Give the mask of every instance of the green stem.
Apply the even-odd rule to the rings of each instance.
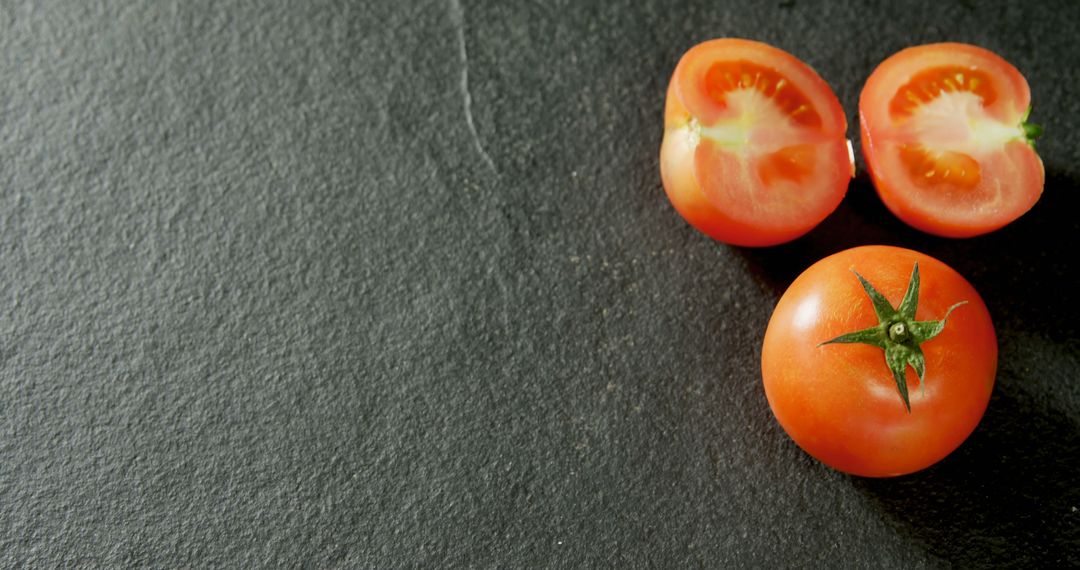
[[[1034,148],[1036,139],[1044,133],[1044,130],[1042,126],[1038,124],[1028,122],[1028,118],[1031,112],[1031,107],[1029,106],[1022,119],[1020,126],[1024,133],[1025,139],[1028,144]]]
[[[883,350],[886,364],[895,382],[905,409],[910,413],[911,407],[906,378],[906,367],[912,367],[918,375],[921,390],[925,379],[926,360],[920,345],[932,339],[941,333],[951,312],[967,302],[960,301],[949,308],[941,319],[936,321],[919,321],[914,318],[917,311],[920,286],[919,266],[915,263],[909,281],[908,288],[899,307],[895,307],[868,281],[857,272],[853,271],[869,298],[879,321],[878,325],[845,334],[823,342],[817,346],[832,344],[866,344]]]

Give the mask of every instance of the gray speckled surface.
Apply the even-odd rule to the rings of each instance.
[[[1080,177],[1079,3],[906,3],[712,2],[512,3],[446,2],[0,2],[0,566],[632,567],[845,566],[886,568],[1080,565],[1080,383],[1080,314],[1070,300],[1080,284],[1072,258]],[[890,217],[861,173],[838,211],[807,237],[773,250],[742,250],[712,242],[685,225],[665,200],[656,170],[664,87],[679,55],[696,41],[727,34],[768,41],[806,60],[836,89],[854,131],[858,91],[875,64],[903,46],[940,40],[968,41],[996,50],[1022,70],[1031,84],[1048,177],[1044,199],[1019,222],[991,236],[956,242],[918,234]],[[798,450],[771,417],[759,382],[759,345],[774,302],[800,270],[829,253],[867,242],[918,248],[954,266],[979,288],[996,321],[1003,361],[984,423],[961,449],[929,471],[896,480],[864,480],[829,471]]]

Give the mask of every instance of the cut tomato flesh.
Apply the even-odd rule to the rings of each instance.
[[[900,144],[900,158],[907,168],[909,177],[917,185],[924,188],[946,185],[962,188],[974,188],[981,180],[979,163],[969,155],[960,152],[946,151],[932,151],[923,144]]]
[[[813,71],[788,54],[764,44],[742,40],[713,40],[692,48],[679,63],[669,87],[665,116],[666,129],[661,151],[661,172],[666,192],[677,210],[694,226],[714,238],[738,245],[761,246],[787,242],[810,230],[835,209],[845,193],[853,166],[844,132],[847,125],[836,97]]]
[[[713,204],[722,204],[732,220],[758,226],[767,231],[782,231],[788,228],[809,229],[832,210],[821,199],[821,189],[844,188],[850,175],[846,140],[823,143],[794,145],[767,152],[761,152],[754,149],[734,149],[703,137],[696,148],[695,157],[696,178],[705,197]]]
[[[785,180],[797,184],[804,182],[812,175],[816,164],[816,154],[814,145],[806,144],[785,147],[766,155],[757,161],[757,171],[758,177],[765,186],[772,186],[778,182]]]
[[[722,61],[712,65],[704,75],[704,90],[721,108],[728,107],[728,94],[754,92],[770,100],[775,111],[785,116],[798,125],[814,128],[821,127],[821,118],[805,95],[795,86],[773,69],[747,61]]]
[[[957,66],[944,66],[924,70],[916,74],[905,84],[899,88],[890,103],[890,112],[893,117],[900,118],[911,116],[918,107],[930,102],[945,93],[968,92],[977,96],[984,107],[992,104],[997,96],[992,84],[985,71]]]
[[[1017,208],[1034,202],[1042,183],[1043,174],[1041,161],[1025,142],[1014,141],[1004,146],[999,152],[981,158],[979,182],[975,184],[924,183],[925,177],[909,170],[910,164],[904,157],[906,151],[904,143],[885,143],[876,147],[875,172],[884,171],[898,174],[884,179],[875,174],[875,181],[886,204],[894,213],[913,226],[928,232],[951,237],[966,237],[980,234],[1005,225],[1018,216]]]
[[[980,48],[958,44],[941,44],[908,49],[883,62],[868,80],[860,100],[864,152],[879,194],[889,209],[911,225],[928,232],[953,237],[973,236],[997,229],[1029,210],[1041,194],[1044,176],[1041,161],[1028,142],[1023,126],[1029,102],[1029,91],[1019,72],[1001,58]]]
[[[773,70],[740,62],[730,63],[715,64],[706,75],[711,97],[726,109],[713,125],[703,126],[693,119],[690,124],[699,139],[695,155],[695,170],[702,192],[712,203],[726,205],[734,219],[767,227],[783,226],[817,214],[814,188],[844,183],[848,170],[834,166],[841,149],[846,155],[845,140],[837,137],[825,137],[814,127],[820,125],[820,116],[801,92]],[[720,85],[710,82],[709,77],[724,78]],[[846,159],[838,163],[846,167]]]

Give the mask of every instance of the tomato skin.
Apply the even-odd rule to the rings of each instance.
[[[806,65],[789,54],[766,44],[745,40],[726,38],[704,42],[690,49],[680,61],[669,84],[665,105],[665,131],[660,154],[660,169],[664,189],[673,207],[693,227],[715,239],[735,245],[757,247],[774,245],[793,240],[814,228],[837,207],[845,194],[854,168],[846,137],[846,119],[838,100],[826,83]],[[766,65],[781,74],[789,90],[795,91],[811,106],[813,121],[799,127],[804,133],[803,140],[796,141],[814,150],[806,161],[815,172],[811,180],[799,180],[796,191],[767,187],[773,180],[782,179],[784,162],[764,158],[737,174],[708,168],[707,145],[703,139],[690,134],[689,124],[698,123],[707,126],[738,120],[726,114],[730,109],[711,101],[702,86],[707,65],[725,62],[725,57],[733,61],[752,60],[754,64]],[[754,161],[722,147],[718,153],[738,156],[727,165]],[[770,169],[781,171],[777,177],[764,176]],[[790,152],[785,157],[802,156],[797,152]],[[739,181],[714,183],[731,178]]]
[[[871,177],[880,198],[889,210],[908,225],[925,232],[945,237],[962,238],[977,236],[1002,228],[1030,210],[1041,196],[1045,180],[1044,166],[1034,148],[1027,143],[1019,126],[1024,122],[1031,103],[1029,86],[1018,70],[998,55],[979,47],[954,42],[911,47],[890,56],[877,67],[864,85],[859,104],[861,143]],[[974,157],[984,173],[984,180],[973,188],[927,187],[916,183],[895,157],[897,147],[920,142],[919,137],[904,129],[903,122],[892,115],[894,100],[910,78],[936,66],[950,66],[978,73],[991,83],[993,97],[979,111],[983,118],[1001,128],[1016,130],[1018,138],[1001,142],[999,148]]]
[[[975,289],[953,269],[926,254],[889,246],[863,246],[837,253],[812,265],[792,283],[775,308],[766,332],[762,350],[762,375],[767,399],[779,423],[798,445],[812,456],[835,469],[860,476],[881,477],[903,475],[928,467],[948,455],[968,437],[982,417],[993,389],[997,363],[997,342],[989,313]],[[923,386],[911,366],[906,371],[912,411],[906,410],[880,348],[859,344],[820,344],[841,335],[878,324],[871,302],[851,270],[858,271],[896,307],[904,295],[913,266],[917,261],[922,277],[917,320],[940,320],[954,303],[967,301],[950,315],[941,334],[921,345],[927,363]]]

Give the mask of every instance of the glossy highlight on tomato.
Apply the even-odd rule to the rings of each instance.
[[[974,288],[952,268],[925,254],[897,247],[863,246],[837,253],[812,265],[792,283],[780,300],[770,320],[762,347],[762,375],[767,399],[779,423],[798,445],[821,462],[846,473],[874,477],[896,476],[924,469],[948,455],[970,435],[984,414],[994,383],[997,364],[997,340],[987,308]]]
[[[760,42],[730,38],[707,41],[691,48],[679,61],[668,88],[665,110],[665,132],[659,156],[663,186],[673,206],[692,226],[717,240],[741,246],[769,246],[796,239],[820,223],[841,202],[855,168],[846,136],[846,118],[834,93],[810,67],[784,51]]]
[[[988,50],[966,44],[946,43],[913,47],[894,54],[877,67],[864,86],[859,104],[863,150],[878,194],[889,209],[904,222],[925,232],[948,237],[970,237],[996,230],[1027,212],[1039,200],[1044,184],[1044,167],[1034,148],[1034,138],[1041,134],[1041,127],[1027,123],[1030,106],[1030,92],[1026,80],[1014,66]]]

